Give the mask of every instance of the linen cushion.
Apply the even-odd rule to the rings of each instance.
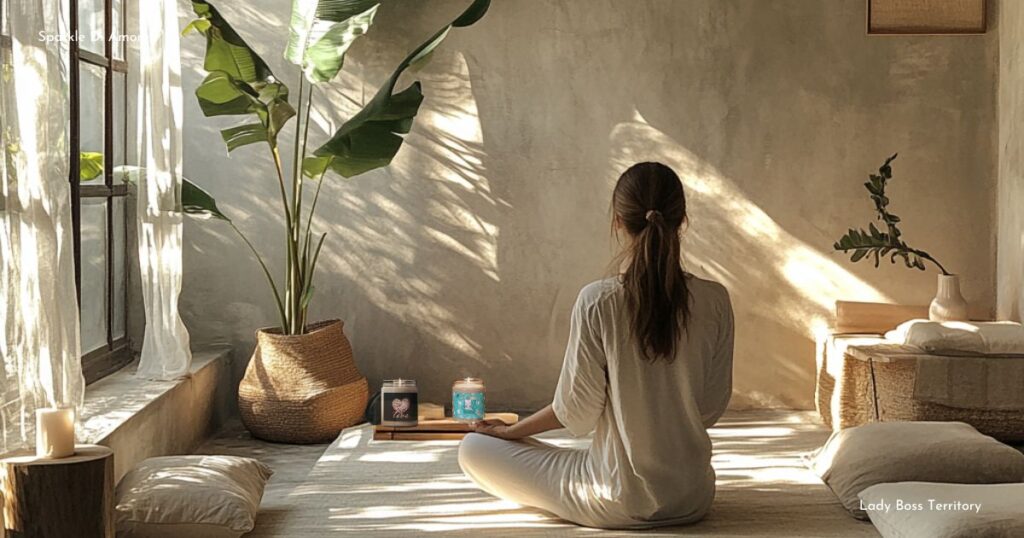
[[[1024,535],[1024,484],[947,484],[923,482],[900,482],[871,486],[860,493],[860,498],[872,522],[884,538],[905,538],[923,536],[934,538],[1016,538]]]
[[[118,485],[115,492],[117,532],[118,537],[135,538],[177,537],[200,538],[235,538],[252,530],[266,483],[272,474],[271,469],[255,459],[227,456],[171,456],[146,459],[126,475]]]
[[[1000,322],[936,322],[919,319],[904,322],[886,334],[886,339],[899,343],[917,346],[930,353],[953,355],[990,355],[1017,356],[1024,355],[1024,327],[1019,323],[1006,321]]]
[[[957,422],[875,422],[835,432],[821,449],[805,456],[805,462],[831,489],[846,509],[859,519],[867,519],[867,514],[860,507],[858,494],[874,484],[913,481],[976,484],[1020,482],[1024,479],[1024,454],[1011,447],[980,433],[968,424]]]

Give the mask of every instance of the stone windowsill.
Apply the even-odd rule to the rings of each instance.
[[[136,361],[122,369],[98,381],[87,388],[79,425],[78,438],[80,442],[104,444],[106,440],[133,417],[168,394],[177,387],[188,381],[188,377],[169,381],[156,381],[137,378],[135,374],[138,365]],[[230,361],[230,348],[225,347],[194,352],[189,376],[194,376],[207,368],[213,367],[217,361]]]

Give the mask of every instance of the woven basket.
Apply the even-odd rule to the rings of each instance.
[[[816,407],[826,426],[834,430],[839,430],[867,423],[874,419],[874,412],[873,408],[874,394],[870,378],[870,370],[867,362],[849,358],[842,363],[841,381],[836,379],[823,368],[819,370],[816,391]]]
[[[878,394],[878,414],[881,421],[958,421],[967,423],[975,427],[979,432],[993,437],[1001,441],[1013,443],[1024,441],[1024,414],[1019,410],[1005,410],[952,407],[936,403],[918,400],[913,397],[917,366],[915,361],[895,361],[890,363],[874,362],[874,371]]]
[[[282,335],[278,329],[264,329],[257,331],[257,346],[239,387],[239,407],[242,421],[254,436],[269,441],[300,444],[322,443],[334,440],[341,430],[362,421],[368,397],[368,383],[355,366],[351,346],[343,331],[343,321],[331,320],[311,325],[305,335]]]

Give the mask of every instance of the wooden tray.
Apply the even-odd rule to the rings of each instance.
[[[414,427],[397,427],[378,425],[374,426],[374,440],[416,441],[431,440],[460,440],[471,431],[470,424],[450,418],[431,420],[420,420],[418,425]],[[498,419],[509,425],[517,423],[519,419],[518,413],[487,413],[484,419]]]

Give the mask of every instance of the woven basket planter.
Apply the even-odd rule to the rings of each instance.
[[[264,329],[257,331],[257,346],[239,387],[239,407],[242,421],[254,436],[269,441],[299,444],[323,443],[334,440],[341,430],[362,421],[368,397],[368,383],[355,366],[351,346],[343,331],[343,321],[331,320],[311,325],[305,335],[282,335],[278,329]]]

